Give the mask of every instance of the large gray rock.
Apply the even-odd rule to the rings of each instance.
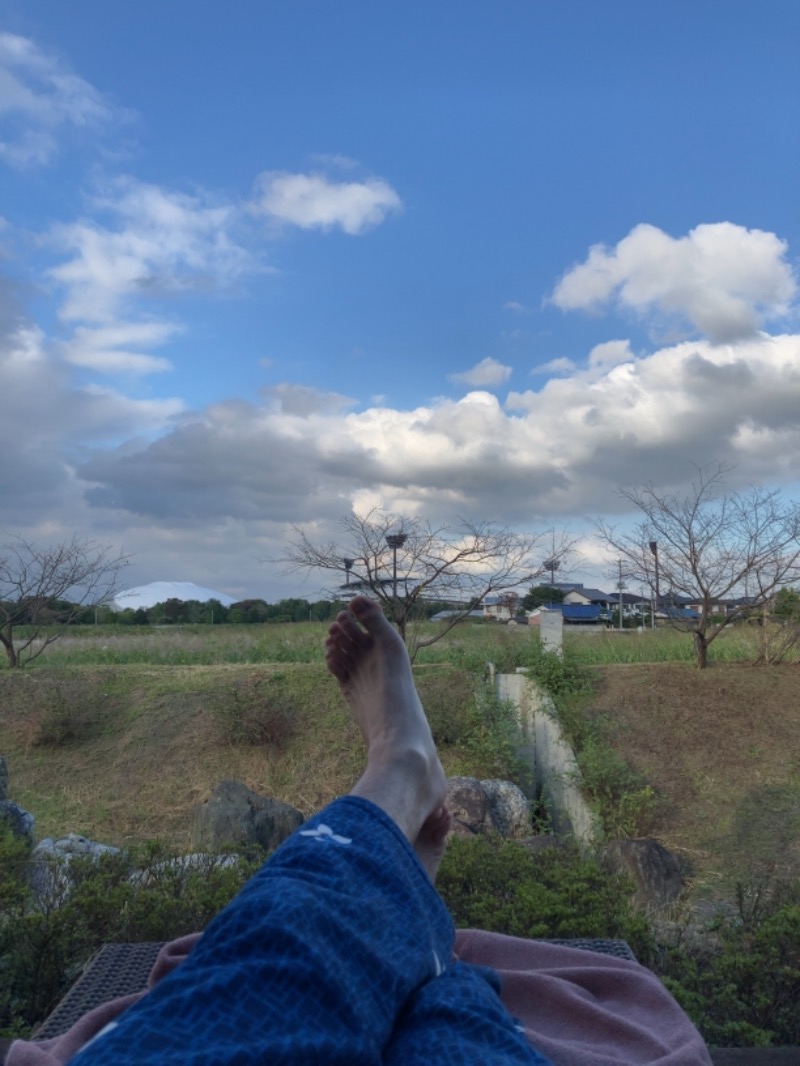
[[[491,816],[489,796],[477,778],[456,776],[448,779],[445,802],[452,818],[451,832],[460,835],[475,835],[488,833],[495,829]]]
[[[482,781],[471,777],[452,777],[447,782],[446,804],[453,819],[452,832],[461,835],[485,834],[495,832],[507,837],[521,838],[531,834],[530,810],[528,802],[521,790],[511,782],[490,779]]]
[[[480,782],[488,796],[492,823],[497,831],[507,838],[519,839],[531,835],[531,818],[529,802],[520,788],[512,782],[496,779],[488,779]]]
[[[255,844],[271,852],[298,828],[305,819],[301,812],[292,806],[269,797],[260,796],[238,781],[223,781],[213,792],[209,799],[194,809],[194,846],[199,850],[219,851],[227,847],[235,848],[250,844]]]
[[[32,867],[32,885],[35,896],[39,901],[54,905],[62,904],[70,893],[69,865],[75,857],[90,857],[95,860],[105,855],[117,854],[121,850],[113,846],[96,842],[78,834],[72,833],[56,840],[48,837],[39,842],[31,853]]]
[[[7,761],[4,756],[0,756],[0,801],[5,801],[8,797],[8,776]]]
[[[4,798],[0,803],[0,825],[4,825],[9,828],[12,834],[25,840],[32,846],[35,838],[35,816],[17,804]]]
[[[681,895],[684,889],[683,866],[679,857],[653,838],[615,840],[603,846],[602,853],[603,864],[611,871],[628,875],[636,887],[633,899],[634,904],[644,910],[650,911],[663,908],[675,902]]]

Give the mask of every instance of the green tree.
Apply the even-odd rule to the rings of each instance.
[[[543,606],[550,603],[562,603],[565,595],[564,590],[559,588],[547,585],[538,585],[531,588],[527,594],[522,598],[521,607],[526,611],[532,611],[539,607]]]

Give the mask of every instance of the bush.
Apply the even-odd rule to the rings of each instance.
[[[625,879],[607,873],[592,859],[583,857],[571,849],[546,849],[533,853],[519,843],[492,837],[455,837],[450,841],[437,878],[437,887],[448,906],[458,927],[479,928],[521,937],[544,938],[621,938],[626,940],[640,960],[650,958],[653,946],[646,919],[635,913],[629,901],[632,887]]]
[[[232,744],[268,745],[279,751],[284,749],[295,732],[298,713],[297,697],[285,687],[282,675],[255,674],[234,686],[214,705],[213,712],[224,740]]]
[[[245,861],[221,862],[219,857],[207,856],[192,865],[156,843],[98,859],[75,858],[68,864],[60,864],[58,899],[34,894],[30,886],[28,851],[10,836],[0,838],[0,1036],[23,1036],[47,1015],[80,973],[84,965],[105,942],[165,941],[204,928],[215,914],[226,905],[259,864]]]
[[[768,904],[754,913],[721,923],[715,933],[716,948],[700,953],[679,947],[668,951],[658,965],[662,979],[693,1020],[709,1044],[720,1046],[800,1046],[800,884],[779,886]]]
[[[72,684],[70,678],[63,678],[58,682],[42,686],[38,698],[39,719],[33,742],[37,746],[60,747],[90,739],[103,729],[103,693],[90,691],[78,681]]]

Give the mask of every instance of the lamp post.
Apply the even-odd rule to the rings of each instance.
[[[346,572],[346,587],[349,586],[350,580],[350,573],[355,562],[355,560],[351,558],[344,558],[343,562]]]
[[[660,597],[659,588],[659,573],[658,542],[652,539],[649,543],[649,549],[654,558],[655,578],[655,601],[652,620],[652,628],[655,629],[655,616],[658,606]]]
[[[560,561],[554,557],[551,557],[543,562],[542,565],[544,569],[550,571],[551,580],[550,587],[555,588],[555,572],[560,568]]]
[[[393,574],[392,578],[393,598],[393,608],[396,615],[397,587],[397,551],[402,548],[409,536],[403,533],[386,534],[386,541],[388,546],[392,549],[393,557]]]

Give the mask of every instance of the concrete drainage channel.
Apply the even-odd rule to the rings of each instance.
[[[581,775],[574,752],[564,737],[551,698],[522,669],[513,674],[494,674],[496,691],[499,698],[510,702],[515,706],[522,733],[522,757],[532,771],[535,795],[543,799],[550,813],[553,832],[560,836],[573,836],[580,848],[591,849],[602,839],[602,828],[599,818],[590,808],[581,792]]]

